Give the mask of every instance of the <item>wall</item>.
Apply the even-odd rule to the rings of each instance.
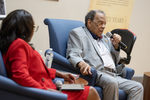
[[[150,19],[149,21],[150,16],[150,12],[149,10],[150,8],[149,3],[150,5],[150,0],[135,0],[133,9],[130,23],[129,28],[131,30],[137,35],[137,40],[133,49],[132,54],[132,59],[130,64],[129,67],[131,67],[136,70],[136,75],[143,75],[144,72],[149,71],[150,71],[150,41],[149,36],[150,38]]]
[[[84,22],[84,17],[86,13],[87,13],[89,8],[90,0],[57,0],[59,1],[51,0],[6,0],[6,7],[7,13],[8,13],[16,9],[24,9],[30,12],[33,16],[36,24],[40,26],[38,32],[35,33],[33,37],[31,42],[33,43],[37,51],[41,50],[44,52],[48,47],[49,49],[49,39],[47,26],[43,24],[44,19],[47,18],[67,19],[75,20],[79,20]],[[149,45],[150,41],[149,36],[150,38],[150,30],[149,25],[150,27],[150,22],[149,17],[150,19],[150,14],[149,10],[150,8],[149,3],[150,5],[150,0],[135,0],[134,6],[133,7],[133,11],[131,17],[130,26],[129,24],[129,29],[134,32],[137,36],[137,40],[132,51],[131,57],[132,55],[131,63],[128,65],[127,66],[131,68],[135,69],[136,72],[135,75],[144,75],[142,74],[146,71],[150,71],[149,63],[150,61],[149,55],[150,55],[149,50],[150,52],[150,47]]]

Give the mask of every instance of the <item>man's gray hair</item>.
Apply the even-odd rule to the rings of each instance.
[[[105,15],[104,11],[100,10],[93,10],[89,11],[85,17],[85,26],[87,26],[87,22],[89,18],[92,22],[93,21],[95,16],[96,12],[101,13]]]

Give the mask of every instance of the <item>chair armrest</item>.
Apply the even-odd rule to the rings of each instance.
[[[53,50],[53,55],[54,53],[52,68],[54,68],[60,70],[66,71],[76,74],[80,74],[80,78],[81,77],[87,80],[89,83],[88,85],[94,86],[96,81],[97,71],[95,69],[91,68],[91,71],[92,75],[83,75],[80,73],[80,69],[78,68],[74,68],[70,63],[68,60],[69,59],[67,59],[54,51]]]
[[[133,71],[135,70],[127,67],[126,68],[126,77],[124,78],[131,80],[131,79],[133,76],[135,71]]]
[[[45,90],[33,88],[27,87],[22,86],[18,84],[12,80],[6,77],[0,75],[0,89],[5,91],[12,92],[16,94],[17,94],[33,98],[40,100],[51,100],[49,99],[54,100],[67,100],[67,94],[57,93]]]
[[[67,59],[54,51],[53,50],[54,57],[53,58],[53,62],[55,62],[66,67],[70,68],[74,68],[70,63],[68,60],[69,59]]]

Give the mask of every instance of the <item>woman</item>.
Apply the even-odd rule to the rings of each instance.
[[[9,79],[10,78],[19,84],[24,86],[37,88],[57,92],[55,84],[51,80],[55,78],[55,76],[63,78],[71,83],[75,83],[75,78],[71,75],[72,74],[59,72],[54,69],[47,69],[39,53],[35,50],[34,49],[31,44],[27,44],[29,43],[34,33],[34,29],[36,28],[36,25],[34,25],[34,22],[31,14],[28,12],[24,10],[15,10],[8,14],[6,18],[3,20],[0,32],[0,49],[2,53]],[[93,99],[96,100],[100,100],[100,99],[97,92],[96,91],[93,87],[85,86],[85,90],[81,91],[62,91],[62,92],[67,94],[68,96],[68,100],[89,100]]]

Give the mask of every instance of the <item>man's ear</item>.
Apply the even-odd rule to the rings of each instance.
[[[92,25],[91,26],[92,22],[90,19],[88,19],[87,24],[88,27],[91,27]]]

